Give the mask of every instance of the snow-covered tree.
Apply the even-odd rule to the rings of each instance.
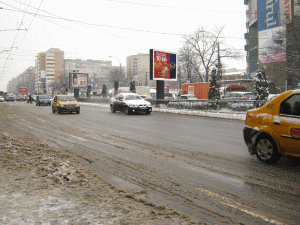
[[[219,82],[219,81],[217,77],[217,73],[215,68],[213,68],[211,72],[210,78],[209,82],[210,80],[210,85],[209,89],[208,98],[211,100],[220,100]]]
[[[214,101],[210,103],[210,105],[213,109],[217,109],[220,108],[220,97],[219,80],[219,76],[218,76],[216,68],[213,68],[211,72],[210,79],[210,85],[208,95],[209,100],[213,100]]]
[[[262,66],[261,65],[257,71],[257,73],[253,79],[254,87],[255,100],[267,100],[269,95],[269,83],[267,75],[266,77],[265,68]]]

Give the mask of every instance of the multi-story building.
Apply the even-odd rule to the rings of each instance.
[[[126,60],[126,76],[128,81],[132,81],[133,79],[138,83],[142,83],[142,85],[153,86],[155,85],[155,82],[149,80],[150,74],[150,67],[149,62],[150,64],[150,58],[149,54],[139,53],[136,55],[132,55],[127,57]]]
[[[62,87],[64,71],[64,52],[59,49],[55,48],[52,48],[44,52],[37,54],[35,62],[36,73],[35,82],[35,91],[40,93],[41,92],[51,92],[58,88]]]
[[[256,74],[258,68],[258,64],[262,65],[266,67],[266,72],[270,80],[273,80],[277,86],[281,87],[281,90],[294,89],[300,81],[300,60],[298,56],[300,55],[300,48],[298,38],[300,35],[299,27],[300,21],[300,0],[248,0],[244,0],[245,5],[247,5],[247,32],[245,36],[246,41],[245,50],[247,53],[247,74],[253,78]]]
[[[34,67],[30,67],[21,74],[14,78],[10,80],[7,86],[8,93],[9,92],[11,92],[15,94],[18,94],[21,86],[22,87],[27,88],[27,92],[31,94],[34,94],[35,92],[35,69]]]
[[[89,74],[89,84],[93,84],[93,89],[97,91],[101,87],[106,83],[107,87],[110,82],[110,71],[112,67],[112,63],[111,61],[101,60],[94,60],[90,59],[86,60],[78,59],[65,59],[65,74],[64,76],[66,81],[70,80],[69,79],[69,73],[75,71],[79,73],[85,73]],[[66,84],[68,83],[67,81]]]

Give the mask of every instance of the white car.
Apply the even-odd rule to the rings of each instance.
[[[4,102],[4,100],[3,96],[0,96],[0,102]]]
[[[151,103],[143,99],[138,95],[134,93],[120,93],[115,96],[115,97],[111,99],[110,108],[112,113],[114,113],[117,111],[122,111],[127,115],[137,112],[137,113],[141,113],[149,114],[152,112],[152,108]]]
[[[179,98],[177,99],[182,100],[196,100],[198,99],[194,96],[196,95],[188,94],[184,94],[177,97]]]

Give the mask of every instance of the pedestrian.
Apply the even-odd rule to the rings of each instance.
[[[32,99],[31,94],[29,94],[27,104],[29,101],[31,105],[32,103]]]

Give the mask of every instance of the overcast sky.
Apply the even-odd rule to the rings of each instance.
[[[203,26],[210,30],[216,26],[225,26],[223,33],[227,45],[243,50],[245,43],[244,34],[246,30],[246,21],[244,0],[231,0],[227,1],[221,0],[186,0],[182,1],[170,0],[89,0],[82,1],[59,0],[0,0],[0,26],[0,90],[6,91],[6,86],[9,80],[25,71],[30,66],[35,66],[35,58],[38,53],[46,51],[50,48],[58,48],[65,52],[65,58],[76,59],[111,60],[113,65],[126,64],[126,56],[134,55],[138,53],[148,53],[151,48],[173,52],[177,52],[181,46],[182,39],[181,35],[191,33],[199,26]],[[228,67],[236,67],[240,69],[246,69],[245,59],[239,62],[229,62],[224,60]]]

